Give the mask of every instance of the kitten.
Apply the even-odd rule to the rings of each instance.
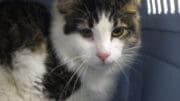
[[[68,96],[63,97],[61,96],[58,98],[68,101],[107,101],[111,99],[116,82],[116,78],[119,71],[124,68],[131,63],[135,56],[140,45],[140,31],[139,22],[138,7],[140,3],[140,0],[56,0],[54,4],[52,15],[52,19],[50,39],[52,46],[59,61],[61,60],[61,64],[66,64],[66,69],[72,72],[77,75],[74,86],[75,86],[76,90]],[[66,83],[65,87],[72,87],[73,85],[68,86],[69,82]],[[63,91],[59,90],[59,94],[62,95]],[[78,87],[76,87],[76,81],[81,83],[78,83]],[[71,79],[70,77],[70,82],[73,77],[73,74]]]
[[[54,7],[52,13],[52,23],[49,24],[50,16],[47,10],[41,5],[37,3],[19,1],[13,2],[13,1],[0,4],[0,77],[0,101],[51,101],[51,99],[58,101],[109,101],[113,93],[116,82],[116,77],[119,72],[133,61],[134,56],[135,56],[140,45],[140,38],[138,9],[139,1],[137,0],[55,0]],[[52,28],[48,28],[50,24]]]

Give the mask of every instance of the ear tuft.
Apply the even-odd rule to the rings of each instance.
[[[60,12],[65,14],[70,13],[73,11],[73,7],[77,4],[78,0],[57,0],[57,7]]]
[[[132,0],[126,4],[123,9],[124,9],[124,11],[131,13],[136,13],[138,10],[138,8],[141,4],[141,0]]]

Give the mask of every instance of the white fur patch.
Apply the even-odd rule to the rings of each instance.
[[[95,41],[96,46],[95,49],[96,47],[96,52],[98,51],[102,52],[106,52],[110,54],[109,58],[104,62],[111,62],[115,60],[116,60],[121,57],[122,51],[124,44],[124,43],[117,38],[111,39],[111,35],[113,30],[113,22],[110,22],[108,17],[103,13],[102,13],[99,23],[95,25],[93,29]],[[95,52],[94,54],[96,54]]]
[[[42,86],[36,84],[36,82],[42,83],[42,78],[44,74],[46,71],[44,64],[45,59],[46,57],[46,53],[34,53],[27,49],[23,49],[25,50],[15,52],[13,57],[13,61],[12,66],[13,64],[13,70],[8,70],[9,67],[7,67],[0,65],[0,101],[47,101],[47,99],[45,99],[42,93]],[[33,86],[35,86],[41,91],[39,91]]]

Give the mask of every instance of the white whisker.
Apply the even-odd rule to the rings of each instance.
[[[84,62],[81,66],[81,70],[79,72],[79,77],[77,77],[73,87],[72,94],[74,91],[78,81],[86,68],[83,67],[83,66],[85,62],[84,60]]]
[[[66,84],[62,92],[64,92],[67,88],[73,79],[76,75],[82,68],[83,64],[84,66],[85,61],[83,61],[77,68],[71,77]],[[77,78],[79,78],[78,76]]]
[[[122,67],[121,63],[120,65],[118,61],[115,61],[115,62],[119,68],[120,69],[120,73],[121,71],[122,73],[127,80],[129,80],[129,78],[127,74],[126,72],[125,74],[124,68],[120,68]],[[123,67],[124,67],[124,66],[123,65]]]
[[[55,66],[57,67],[53,67],[53,68],[48,74],[48,75],[54,72],[62,66],[67,64],[76,60],[77,62],[77,60],[82,58],[83,57],[85,56],[77,56],[69,60],[66,60],[64,63],[60,63],[62,64]]]
[[[126,48],[123,50],[132,50],[139,49],[141,47],[139,46],[134,46],[136,47]]]

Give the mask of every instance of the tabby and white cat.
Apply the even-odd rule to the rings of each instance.
[[[117,74],[120,70],[132,62],[132,60],[140,43],[139,23],[138,6],[141,2],[137,0],[57,0],[54,5],[53,14],[53,19],[51,29],[51,40],[53,44],[54,49],[59,59],[61,59],[63,63],[68,63],[68,70],[72,71],[77,73],[81,80],[81,87],[65,101],[108,101],[113,93],[113,87],[115,87],[115,82]]]
[[[109,101],[113,93],[116,82],[117,73],[131,63],[140,45],[140,39],[138,7],[140,0],[56,0],[53,6],[50,33],[48,33],[49,26],[49,15],[45,9],[36,3],[24,2],[2,3],[0,6],[0,56],[1,54],[0,61],[1,62],[0,69],[0,101],[44,101],[52,99],[59,101]]]

